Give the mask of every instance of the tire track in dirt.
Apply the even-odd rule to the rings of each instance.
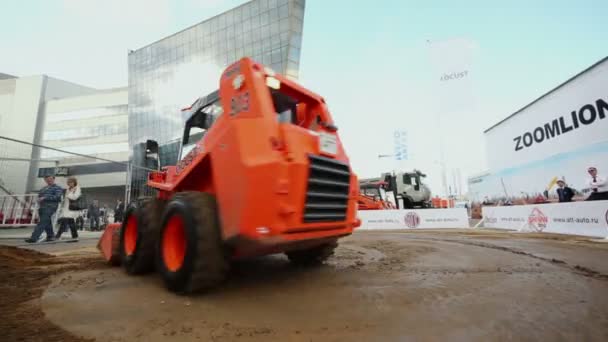
[[[43,292],[51,282],[50,277],[69,271],[103,268],[105,266],[100,258],[76,256],[57,257],[35,251],[6,246],[0,246],[0,294],[0,311],[2,315],[0,322],[0,331],[2,331],[2,341],[90,341],[90,339],[78,337],[64,330],[47,319],[41,308],[39,299]]]
[[[409,236],[408,239],[426,241],[433,241],[444,242],[490,249],[497,250],[528,257],[555,265],[570,271],[571,273],[604,281],[608,281],[608,274],[605,274],[581,265],[572,265],[563,260],[539,256],[532,253],[517,249],[483,242],[464,240],[442,238],[420,237],[415,237]]]

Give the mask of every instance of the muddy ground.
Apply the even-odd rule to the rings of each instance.
[[[95,254],[88,253],[84,254],[76,253],[69,255],[58,257],[34,251],[21,249],[14,247],[0,246],[0,341],[84,341],[93,340],[75,336],[48,320],[41,309],[40,298],[51,281],[52,276],[67,272],[101,268],[107,267]]]
[[[0,248],[0,307],[4,319],[0,321],[0,331],[8,333],[8,340],[73,341],[88,339],[103,341],[391,341],[426,340],[485,341],[489,340],[608,341],[608,243],[594,242],[587,239],[550,235],[517,234],[488,231],[417,231],[413,232],[360,232],[343,240],[335,256],[323,268],[294,268],[283,256],[274,256],[236,263],[229,279],[223,287],[211,293],[187,297],[170,294],[163,287],[157,276],[129,277],[120,269],[104,266],[94,254],[82,252],[55,257],[14,249]]]

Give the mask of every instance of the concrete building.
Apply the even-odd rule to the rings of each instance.
[[[0,80],[0,136],[25,142],[103,158],[116,161],[126,162],[128,158],[127,126],[128,122],[127,107],[128,93],[127,88],[99,90],[46,76],[14,77],[8,75]],[[98,161],[66,154],[56,151],[0,138],[0,194],[21,194],[35,191],[43,186],[42,176],[59,172],[58,176],[72,175],[78,178],[85,192],[92,197],[101,199],[111,206],[118,197],[123,197],[126,178],[126,165]],[[65,178],[59,176],[58,183],[65,184]]]
[[[553,184],[556,178],[565,180],[570,186],[584,195],[589,191],[587,181],[589,176],[586,171],[589,166],[595,166],[601,175],[608,176],[608,92],[608,57],[606,57],[485,131],[486,149],[489,170],[485,173],[469,178],[469,193],[471,198],[478,200],[484,197],[516,197],[536,195],[545,191]],[[555,188],[551,188],[549,194],[555,196]]]
[[[44,128],[44,108],[46,101],[54,98],[94,93],[94,89],[43,75],[23,77],[16,77],[4,74],[3,79],[0,79],[0,136],[40,145]],[[5,140],[0,138],[0,193],[10,192],[20,194],[32,191],[36,185],[37,169],[40,164],[40,149],[27,145]]]
[[[129,146],[135,146],[150,138],[167,147],[162,150],[161,163],[176,164],[179,147],[178,139],[183,131],[183,119],[179,110],[189,105],[197,99],[217,89],[221,72],[230,64],[245,56],[249,56],[283,74],[294,79],[298,76],[305,4],[305,0],[254,0],[129,53]],[[131,182],[135,198],[147,191],[144,186],[145,172],[134,172]]]
[[[128,92],[126,87],[113,89],[97,91],[91,94],[47,100],[45,107],[45,126],[41,144],[46,146],[123,163],[123,164],[94,160],[46,149],[41,151],[41,159],[45,160],[49,159],[58,161],[58,165],[71,176],[76,177],[89,196],[111,205],[118,198],[124,198],[126,178],[126,165],[129,155],[128,134]],[[54,168],[40,168],[39,176],[52,173]]]

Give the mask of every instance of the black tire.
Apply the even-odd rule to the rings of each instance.
[[[213,195],[200,192],[183,192],[175,195],[168,203],[163,215],[162,224],[157,255],[157,268],[167,288],[172,292],[187,294],[212,289],[221,283],[225,278],[229,269],[229,264],[227,252],[222,240],[221,229],[218,218],[216,201]],[[169,228],[169,220],[177,214],[181,219],[185,240],[185,252],[182,263],[170,268],[166,263],[164,257],[163,239],[165,233]]]
[[[334,254],[334,250],[338,245],[337,241],[324,244],[311,248],[302,250],[298,250],[285,253],[290,261],[292,263],[297,265],[306,266],[315,266],[321,264]]]
[[[132,275],[149,273],[154,270],[156,249],[160,228],[160,220],[166,201],[154,198],[142,201],[139,206],[130,206],[126,212],[124,218],[121,228],[120,239],[120,248],[121,262],[128,274]],[[137,228],[137,236],[134,253],[127,254],[125,247],[125,237],[126,227],[129,221],[130,217],[135,217]]]
[[[416,206],[414,206],[414,201],[409,197],[405,197],[404,195],[403,200],[403,205],[404,203],[403,209],[412,209]]]

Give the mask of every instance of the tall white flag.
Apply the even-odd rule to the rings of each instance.
[[[476,103],[473,85],[473,80],[475,73],[473,62],[476,51],[476,45],[473,41],[461,38],[447,40],[429,41],[429,55],[432,68],[432,89],[435,105],[437,124],[435,135],[439,143],[439,156],[443,186],[443,192],[447,195],[449,188],[458,189],[458,175],[454,174],[457,168],[463,170],[465,175],[472,171],[466,168],[473,164],[472,160],[467,160],[470,156],[469,150],[471,145],[479,145],[482,141],[474,142],[480,133],[476,126]],[[449,170],[452,175],[447,175]]]

